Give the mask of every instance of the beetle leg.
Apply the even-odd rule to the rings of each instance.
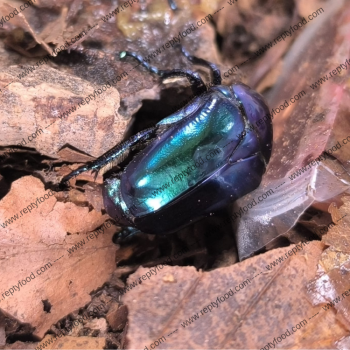
[[[180,47],[183,54],[190,62],[196,65],[200,65],[209,68],[211,72],[212,80],[212,84],[215,85],[221,85],[222,81],[221,78],[221,74],[220,70],[217,65],[201,58],[199,58],[195,56],[190,55],[188,51],[184,49],[182,45],[180,44],[176,44],[175,47]]]
[[[192,90],[194,95],[198,95],[208,90],[207,89],[203,81],[198,73],[188,70],[175,69],[173,70],[160,70],[155,67],[151,66],[146,60],[144,60],[142,56],[137,54],[133,52],[124,51],[120,53],[120,58],[122,59],[128,56],[134,58],[144,67],[150,72],[159,75],[163,79],[164,79],[176,76],[182,76],[187,78],[191,85]]]
[[[142,233],[141,231],[133,227],[124,227],[120,232],[114,235],[113,239],[113,243],[117,244],[120,243],[125,240],[129,239],[134,236],[138,234],[138,233]]]
[[[95,175],[95,180],[98,173],[101,169],[108,167],[108,163],[118,160],[127,152],[133,147],[137,145],[138,143],[146,141],[156,136],[158,131],[159,127],[155,127],[146,129],[140,132],[133,136],[129,139],[117,145],[95,160],[88,163],[79,168],[67,175],[61,180],[61,184],[68,182],[72,178],[76,176],[85,171],[92,170]],[[112,165],[117,165],[115,161]]]
[[[91,173],[96,175],[94,177],[94,182],[96,182],[96,179],[98,175],[100,169],[94,169],[94,171],[93,169]]]
[[[174,11],[178,10],[178,8],[174,0],[168,0],[169,5],[172,10]]]
[[[120,179],[121,173],[122,172],[113,172],[110,176],[110,178],[115,178]]]

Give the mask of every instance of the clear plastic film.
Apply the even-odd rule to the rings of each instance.
[[[273,193],[259,203],[256,199],[257,204],[243,213],[241,219],[235,221],[235,229],[239,255],[240,260],[247,258],[264,247],[278,237],[288,232],[296,223],[305,210],[315,202],[325,202],[349,190],[350,182],[350,176],[342,166],[336,159],[326,159],[316,166],[310,168],[299,176],[292,180],[288,177],[280,180],[273,180],[237,201],[233,210],[236,212],[238,207],[247,207],[254,199],[261,198],[272,188]]]

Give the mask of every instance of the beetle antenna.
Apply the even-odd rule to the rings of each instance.
[[[173,70],[160,70],[155,67],[150,65],[142,56],[137,54],[133,52],[124,51],[120,53],[120,59],[123,59],[128,56],[134,58],[144,67],[150,72],[156,74],[164,79],[176,76],[183,76],[187,78],[191,85],[192,90],[194,95],[198,95],[208,90],[207,89],[203,81],[198,73],[188,70],[175,69]]]
[[[213,85],[221,85],[222,82],[220,69],[219,69],[217,65],[201,58],[199,58],[195,56],[190,55],[188,51],[180,44],[176,44],[175,47],[180,47],[183,54],[191,63],[209,68],[211,72]]]

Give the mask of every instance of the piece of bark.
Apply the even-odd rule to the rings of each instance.
[[[0,95],[0,105],[4,128],[3,133],[5,137],[2,142],[3,145],[16,145],[20,143],[26,147],[34,148],[43,154],[58,158],[58,153],[66,144],[94,157],[98,157],[116,144],[121,141],[128,122],[118,113],[120,102],[119,92],[113,86],[100,94],[93,92],[102,86],[93,85],[84,80],[48,67],[44,65],[18,82],[17,75],[24,71],[14,67],[10,70],[6,69],[0,70],[0,80],[7,84],[12,82]],[[77,106],[81,102],[85,103],[67,117],[59,118],[66,111]],[[67,154],[67,161],[71,160],[71,155],[61,151],[60,158],[64,160]],[[84,99],[90,94],[96,96],[87,105]]]
[[[318,261],[324,247],[321,242],[312,242],[296,254],[269,270],[265,267],[295,247],[280,248],[252,258],[235,265],[208,272],[198,272],[192,267],[164,267],[155,275],[145,281],[137,288],[131,289],[123,299],[129,310],[128,349],[145,349],[163,336],[167,339],[156,344],[158,349],[189,348],[211,349],[215,348],[246,349],[260,349],[289,329],[305,319],[307,324],[277,346],[284,348],[329,348],[349,332],[335,321],[335,316],[330,313],[312,317],[323,308],[311,306],[306,297],[306,285],[316,274]],[[227,299],[210,312],[200,312],[212,302],[243,282],[250,278],[250,283],[246,282],[246,287]],[[147,271],[143,267],[129,277],[128,283],[141,277]],[[174,276],[175,282],[171,283],[164,281],[163,276],[170,274]],[[199,318],[184,327],[182,324],[198,313]]]
[[[3,295],[0,300],[0,308],[20,321],[29,323],[36,328],[34,334],[40,337],[55,323],[64,316],[85,305],[91,301],[90,293],[100,287],[108,280],[115,268],[114,258],[116,248],[111,241],[116,229],[112,224],[97,236],[88,233],[101,226],[108,217],[86,207],[78,207],[72,203],[57,202],[54,196],[48,198],[30,213],[20,215],[20,211],[48,192],[44,190],[43,184],[36,178],[29,176],[20,179],[12,183],[11,191],[0,201],[0,219],[1,223],[19,213],[19,218],[1,229],[0,248],[0,255],[2,271],[0,275],[0,292],[4,293],[30,275],[35,276],[19,290],[15,289],[13,295]],[[69,254],[68,250],[83,240],[81,246]],[[37,270],[43,267],[44,272],[39,276]]]

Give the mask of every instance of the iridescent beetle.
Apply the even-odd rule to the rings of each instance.
[[[224,207],[258,187],[270,158],[272,146],[272,128],[271,121],[264,124],[263,128],[245,133],[246,128],[268,114],[268,109],[261,95],[241,83],[229,87],[221,85],[221,73],[216,65],[205,60],[192,56],[182,48],[182,52],[192,63],[204,66],[210,69],[212,78],[212,86],[208,90],[198,73],[187,70],[159,70],[145,62],[137,53],[122,52],[119,58],[133,57],[149,71],[158,75],[163,79],[176,76],[184,76],[189,80],[195,97],[191,102],[177,112],[162,120],[153,127],[140,132],[116,146],[97,159],[79,168],[63,178],[62,183],[84,171],[91,170],[97,174],[118,165],[130,151],[139,151],[120,172],[104,180],[103,191],[104,203],[107,213],[123,226],[132,227],[146,233],[161,234],[174,232]]]

